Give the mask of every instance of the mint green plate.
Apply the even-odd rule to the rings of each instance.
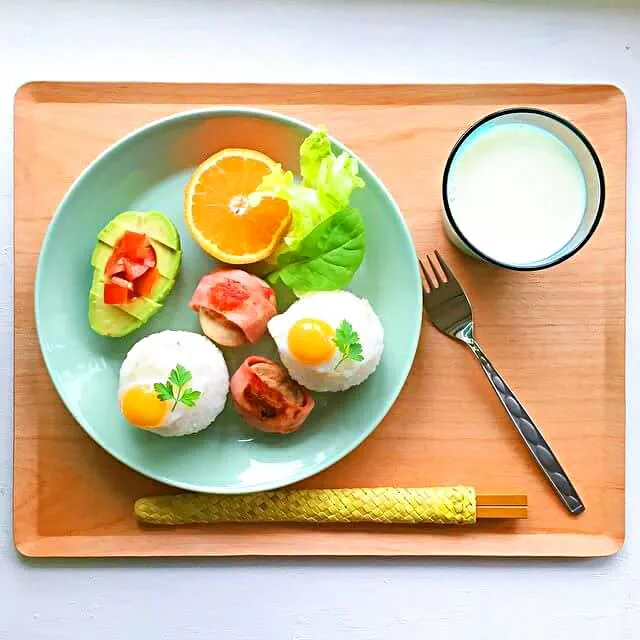
[[[183,223],[183,189],[194,168],[213,152],[226,147],[245,147],[259,150],[297,171],[298,146],[311,129],[308,125],[281,115],[247,108],[212,108],[180,114],[152,123],[127,136],[100,155],[78,178],[62,201],[48,230],[39,260],[35,288],[36,323],[42,352],[53,382],[64,403],[84,430],[109,453],[138,472],[179,488],[216,493],[244,493],[281,487],[315,474],[347,455],[373,431],[395,401],[411,368],[421,327],[421,284],[411,236],[389,192],[362,161],[361,174],[368,185],[353,197],[366,219],[367,255],[350,288],[355,294],[367,298],[381,318],[385,332],[385,351],[378,369],[364,384],[341,394],[316,394],[317,406],[299,433],[283,436],[259,433],[244,424],[230,404],[211,427],[197,435],[166,439],[128,426],[120,415],[117,402],[118,370],[130,346],[145,336],[164,329],[200,330],[196,315],[187,305],[198,279],[217,265],[195,244]],[[91,277],[90,256],[99,230],[117,213],[127,210],[160,210],[176,223],[183,242],[183,264],[174,289],[161,311],[145,326],[123,339],[99,337],[88,327],[87,312]],[[257,347],[224,350],[230,373],[252,352],[275,356],[272,341],[266,336]]]

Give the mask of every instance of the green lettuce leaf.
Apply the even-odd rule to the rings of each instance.
[[[330,140],[324,127],[319,127],[304,140],[300,148],[300,166],[303,183],[307,186],[315,187],[317,183],[317,179],[321,164],[327,158],[335,157],[332,152]]]
[[[292,221],[278,254],[287,248],[294,248],[319,224],[337,212],[347,207],[353,191],[364,186],[364,181],[358,175],[358,164],[355,158],[344,152],[337,156],[333,153],[330,140],[324,128],[318,128],[305,139],[300,148],[301,182],[296,182],[291,171],[283,171],[280,166],[264,178],[258,190],[288,200],[292,216]]]
[[[269,281],[273,284],[279,280],[294,291],[299,296],[312,291],[323,291],[341,289],[348,285],[363,260],[365,245],[365,226],[361,215],[357,209],[346,208],[337,212],[319,224],[306,236],[302,239],[296,248],[285,251],[278,256],[277,270],[270,274]]]
[[[283,240],[283,246],[275,253],[277,254],[289,247],[293,247],[317,225],[334,212],[330,212],[319,202],[318,193],[315,189],[306,187],[301,183],[295,183],[292,171],[284,171],[279,167],[263,179],[257,195],[261,192],[267,192],[275,197],[286,199],[289,204],[292,218],[290,227]]]

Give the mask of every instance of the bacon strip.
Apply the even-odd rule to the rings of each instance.
[[[264,335],[268,322],[277,312],[275,295],[271,287],[260,278],[238,269],[222,269],[206,275],[201,279],[189,303],[191,308],[200,314],[202,328],[206,335],[216,342],[225,346],[237,346],[246,342],[255,343]]]
[[[298,430],[316,404],[308,391],[292,380],[281,366],[266,358],[259,356],[249,356],[231,378],[230,387],[233,400],[237,410],[246,422],[259,430],[284,434]]]

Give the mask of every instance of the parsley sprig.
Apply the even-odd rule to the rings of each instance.
[[[177,364],[175,368],[171,370],[168,379],[166,383],[154,383],[154,389],[159,400],[164,401],[173,400],[171,411],[180,403],[188,407],[193,407],[201,396],[201,392],[190,388],[185,388],[192,378],[192,374],[180,364]]]
[[[336,331],[333,341],[341,353],[341,357],[335,366],[334,370],[338,368],[344,361],[350,360],[358,362],[363,361],[362,348],[358,333],[353,328],[351,324],[346,320],[342,320]]]

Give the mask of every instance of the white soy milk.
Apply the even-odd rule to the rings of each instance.
[[[499,262],[515,266],[525,266],[548,258],[564,247],[576,233],[584,216],[586,204],[586,188],[584,176],[579,163],[573,153],[563,142],[547,131],[534,125],[509,123],[492,125],[474,132],[459,149],[450,170],[447,187],[447,195],[452,216],[456,224],[469,243],[487,256]]]

